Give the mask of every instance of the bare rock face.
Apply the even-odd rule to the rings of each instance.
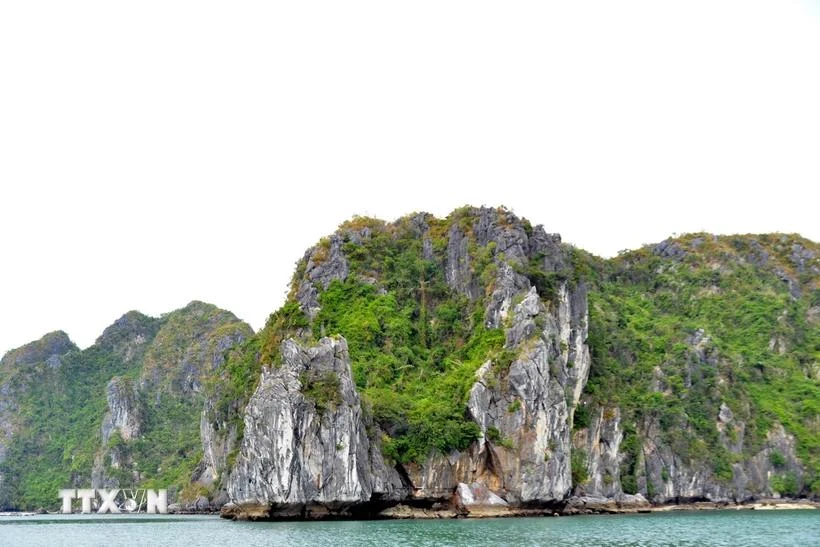
[[[445,273],[445,278],[449,286],[459,293],[472,299],[476,298],[479,289],[473,277],[469,249],[469,238],[460,228],[457,224],[452,224],[448,236],[447,259]]]
[[[130,379],[122,377],[114,377],[108,382],[107,391],[108,409],[103,418],[101,429],[102,442],[100,451],[96,454],[91,474],[92,488],[108,488],[120,486],[119,481],[111,475],[110,470],[126,468],[130,465],[130,460],[121,443],[137,438],[142,433],[144,417],[144,413],[140,403],[137,387]],[[119,437],[113,439],[115,432]]]
[[[349,266],[342,250],[343,239],[340,235],[334,234],[320,244],[308,250],[303,259],[305,266],[305,274],[297,289],[297,298],[301,308],[311,319],[315,317],[320,308],[318,301],[318,291],[315,285],[320,285],[325,290],[333,280],[345,280],[349,274]],[[369,232],[366,228],[362,233],[354,234],[363,238],[369,237]]]
[[[515,297],[530,289],[530,284],[526,277],[514,271],[512,267],[506,261],[498,265],[499,271],[494,290],[490,296],[485,312],[486,328],[498,328],[502,326],[504,321],[509,318],[512,311],[512,304]]]
[[[200,419],[200,435],[203,452],[203,457],[192,478],[192,482],[198,482],[206,486],[210,486],[216,482],[228,468],[228,456],[233,450],[237,442],[237,432],[234,426],[223,421],[215,423],[211,418],[214,414],[214,401],[206,399]]]
[[[239,435],[235,424],[223,416],[217,418],[215,395],[211,393],[205,397],[200,415],[200,438],[202,446],[202,458],[190,480],[210,488],[221,479],[228,470],[228,457],[236,448]],[[201,367],[206,370],[215,371],[224,365],[225,355],[229,349],[241,344],[248,335],[245,324],[230,326],[210,338],[210,352],[201,353],[201,358],[210,358],[210,366]],[[190,382],[182,385],[201,387],[200,379],[195,376],[189,376]],[[225,496],[223,484],[222,489],[216,494],[217,498]]]
[[[687,460],[673,450],[665,440],[657,420],[649,418],[641,424],[638,431],[641,441],[637,464],[638,474],[637,486],[640,493],[654,503],[684,502],[705,500],[718,503],[747,501],[759,497],[779,497],[784,494],[777,489],[785,485],[795,491],[801,488],[805,479],[805,471],[795,452],[795,438],[778,425],[771,430],[762,449],[754,456],[732,465],[731,479],[719,479],[710,465],[704,465],[699,459]],[[592,417],[589,427],[576,432],[573,438],[576,449],[585,451],[585,462],[588,478],[584,483],[575,486],[575,493],[582,498],[606,498],[621,503],[630,496],[623,492],[620,480],[619,466],[624,457],[620,413],[617,408],[604,408]],[[719,430],[731,426],[738,432],[736,438],[721,435],[721,441],[729,452],[740,454],[743,449],[743,433],[746,424],[735,422],[730,409],[723,403],[717,416]]]
[[[503,209],[483,207],[471,210],[468,224],[454,223],[449,230],[445,269],[446,282],[452,289],[472,299],[478,298],[484,288],[482,281],[475,277],[470,250],[471,240],[491,255],[498,271],[486,309],[485,315],[487,328],[499,328],[511,311],[513,298],[526,292],[531,286],[530,281],[515,269],[525,267],[533,260],[547,272],[555,272],[563,269],[567,266],[559,235],[546,233],[541,225],[531,228],[511,213]]]
[[[465,506],[507,506],[508,504],[505,500],[496,495],[481,483],[470,483],[472,484],[459,483],[456,488],[456,493],[461,504]]]
[[[750,457],[746,445],[747,423],[737,418],[724,400],[715,411],[714,420],[721,448],[737,460],[727,464],[719,474],[712,464],[703,462],[706,454],[675,450],[668,435],[664,433],[657,417],[648,414],[637,425],[638,447],[633,456],[637,490],[651,502],[664,503],[685,501],[738,502],[760,497],[783,495],[777,488],[797,492],[805,482],[805,471],[796,455],[794,438],[778,424],[769,432],[763,448]],[[619,408],[595,408],[588,426],[574,433],[574,446],[585,453],[584,463],[588,480],[575,486],[575,494],[582,496],[618,499],[624,495],[622,488],[621,465],[628,457],[622,444],[624,438]],[[703,365],[716,366],[718,354],[705,330],[698,329],[685,340],[690,348],[684,380],[687,387],[699,379]],[[668,394],[665,377],[659,367],[655,371],[654,390]]]
[[[588,308],[583,255],[568,248],[557,234],[550,234],[503,209],[460,208],[441,224],[422,213],[399,221],[389,229],[405,238],[406,228],[421,241],[421,255],[441,268],[449,290],[484,308],[484,328],[505,330],[504,350],[486,356],[469,393],[465,415],[479,426],[480,437],[464,450],[429,454],[425,460],[386,468],[373,432],[378,430],[362,416],[343,340],[323,339],[316,347],[306,348],[291,340],[281,346],[285,363],[280,368],[264,371],[260,386],[245,409],[245,436],[227,485],[232,504],[228,515],[238,518],[311,518],[359,515],[369,503],[369,515],[407,516],[415,511],[436,511],[443,508],[458,517],[466,506],[505,505],[512,510],[559,510],[566,505],[578,512],[636,510],[652,503],[705,500],[720,502],[747,499],[802,488],[807,476],[795,454],[794,439],[776,427],[757,456],[743,443],[747,425],[736,416],[748,416],[748,410],[724,404],[714,410],[719,455],[699,458],[695,431],[684,432],[691,445],[684,446],[657,415],[598,399],[599,392],[590,392],[581,427],[573,431],[573,422],[592,364],[587,342]],[[319,293],[334,281],[347,279],[351,270],[343,250],[372,236],[366,221],[350,224],[305,253],[293,290],[301,308],[312,321],[319,311]],[[717,346],[706,329],[696,329],[684,340],[688,349],[681,376],[684,389],[699,386],[720,364]],[[685,263],[707,240],[698,237],[686,246],[671,238],[650,249],[652,253],[673,263]],[[669,398],[679,379],[660,363],[652,372],[651,388]],[[815,256],[795,246],[791,259],[796,272],[812,267]],[[208,441],[213,437],[203,432],[204,444],[223,456],[230,445]],[[759,247],[749,262],[766,266],[772,259]],[[377,269],[371,275],[356,274],[358,281],[379,286]],[[773,338],[771,352],[787,351],[786,343]],[[807,322],[817,321],[820,314],[813,307],[806,312]],[[216,470],[225,457],[213,456],[209,465]]]
[[[639,427],[639,433],[643,441],[640,462],[638,466],[644,473],[637,478],[639,491],[647,493],[652,501],[663,503],[672,500],[693,500],[706,499],[712,501],[725,500],[730,498],[728,485],[716,480],[710,467],[696,464],[692,465],[683,459],[665,442],[660,425],[656,419],[648,418]]]
[[[778,424],[769,431],[763,449],[753,457],[740,464],[736,464],[733,468],[733,493],[736,499],[747,499],[757,496],[768,496],[777,497],[786,496],[794,493],[784,491],[783,487],[788,487],[788,482],[785,478],[790,476],[793,483],[791,487],[795,492],[804,486],[806,472],[796,453],[796,440],[794,436],[786,432],[782,425]]]
[[[422,466],[406,466],[417,497],[443,498],[460,483],[475,483],[486,487],[510,503],[521,504],[551,503],[564,499],[572,488],[570,457],[572,413],[589,374],[590,358],[587,346],[586,300],[583,285],[572,290],[563,283],[551,311],[540,299],[534,287],[514,309],[512,323],[507,330],[507,349],[515,355],[511,363],[487,361],[478,371],[477,380],[470,393],[468,406],[469,414],[481,428],[481,438],[466,451],[432,456]]]
[[[114,377],[108,384],[107,389],[108,411],[104,417],[101,430],[103,443],[107,443],[115,429],[119,431],[122,439],[127,441],[139,436],[142,428],[142,413],[139,405],[136,387],[130,379],[121,377]]]
[[[305,348],[292,340],[286,340],[281,347],[283,363],[279,368],[265,369],[259,386],[246,407],[244,436],[237,461],[228,481],[228,493],[233,503],[233,516],[237,518],[254,518],[260,512],[266,518],[320,515],[349,515],[358,507],[375,500],[401,499],[406,493],[398,473],[385,465],[380,452],[368,437],[358,394],[352,380],[347,344],[344,339],[322,338],[316,347]]]
[[[577,432],[573,438],[574,447],[586,455],[587,482],[575,485],[575,492],[582,496],[601,496],[612,498],[622,494],[619,469],[621,457],[620,448],[623,437],[620,410],[615,408],[598,408],[590,422],[590,426]]]
[[[686,251],[676,242],[669,238],[654,246],[653,251],[655,255],[679,261],[686,255]]]

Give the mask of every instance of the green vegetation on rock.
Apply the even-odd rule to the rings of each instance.
[[[14,423],[16,429],[0,467],[0,507],[18,509],[55,508],[58,503],[56,490],[68,487],[89,488],[94,469],[105,486],[170,488],[172,499],[188,484],[201,457],[202,447],[199,437],[199,419],[204,403],[199,381],[214,373],[213,365],[221,360],[220,344],[233,346],[233,340],[252,335],[250,329],[229,313],[207,304],[193,302],[186,307],[156,319],[131,311],[116,322],[88,349],[82,350],[46,338],[34,344],[49,348],[33,352],[27,345],[25,355],[36,354],[39,362],[21,363],[17,351],[7,355],[0,366],[0,384],[12,392],[16,412],[12,418],[0,417]],[[139,385],[134,408],[127,408],[139,423],[140,435],[132,439],[124,439],[118,427],[113,429],[107,442],[103,443],[101,428],[109,405],[106,388],[114,378],[129,379],[119,382],[121,386]]]
[[[732,464],[759,452],[775,424],[782,424],[797,440],[797,453],[807,467],[806,487],[817,493],[817,479],[820,475],[820,386],[817,381],[820,358],[820,326],[816,314],[820,286],[817,244],[794,235],[722,236],[692,234],[592,264],[600,273],[590,289],[590,345],[594,359],[585,396],[589,402],[619,406],[633,426],[654,419],[674,452],[688,460],[710,465],[720,480],[732,481]],[[632,485],[636,453],[626,449],[624,485]],[[744,442],[740,453],[727,452],[722,437],[736,440],[742,433]],[[718,430],[721,403],[729,408],[733,417]]]
[[[474,373],[484,360],[500,352],[505,340],[501,329],[484,329],[483,299],[472,301],[448,287],[440,260],[424,259],[422,249],[423,241],[408,222],[387,225],[364,219],[358,219],[342,227],[344,250],[351,274],[346,280],[333,279],[317,298],[321,309],[311,323],[310,335],[314,340],[326,334],[342,334],[348,342],[355,381],[374,420],[386,434],[381,440],[385,454],[400,462],[421,461],[432,450],[464,449],[480,435],[477,426],[465,418],[466,398],[474,379]],[[283,309],[291,332],[307,326],[308,320],[290,300]],[[433,221],[429,232],[441,234],[428,243],[432,248],[445,249],[448,221]],[[475,276],[482,276],[481,261],[476,260]],[[358,236],[357,230],[367,229],[368,237]],[[327,253],[320,243],[320,260]],[[274,315],[271,321],[279,321],[281,316]]]
[[[578,436],[617,413],[621,435],[618,460],[602,479],[608,486],[618,479],[623,492],[653,495],[677,472],[666,463],[651,477],[646,459],[647,438],[668,448],[680,462],[705,471],[721,484],[732,484],[740,464],[757,457],[773,470],[770,488],[782,495],[820,495],[820,247],[800,236],[779,234],[734,236],[686,235],[604,260],[576,249],[505,210],[464,207],[441,220],[426,214],[410,215],[392,223],[357,216],[309,250],[297,264],[288,299],[257,334],[229,313],[199,302],[156,319],[131,311],[109,328],[92,347],[81,351],[61,332],[8,353],[0,363],[0,447],[6,451],[0,463],[0,508],[55,507],[57,488],[89,486],[93,471],[107,485],[169,487],[182,501],[219,490],[221,478],[198,483],[204,465],[200,421],[224,439],[227,467],[234,464],[243,432],[245,408],[265,367],[281,367],[280,344],[291,337],[309,345],[328,335],[345,337],[353,375],[372,438],[390,463],[422,463],[432,454],[466,450],[482,435],[466,406],[480,366],[489,361],[487,388],[507,380],[528,341],[508,346],[511,315],[533,285],[543,308],[554,311],[562,287],[586,287],[591,369],[571,426]],[[308,370],[299,377],[303,395],[322,412],[344,405],[338,376]],[[575,486],[592,482],[584,449],[574,449],[565,462]],[[529,411],[518,398],[506,398],[500,413],[512,419]],[[490,425],[484,437],[496,447],[515,451],[514,443]],[[120,405],[134,423],[106,426],[111,404]],[[563,341],[549,341],[554,354],[568,355],[572,349]],[[503,314],[496,293],[502,283],[510,283]],[[771,441],[780,426],[793,446]],[[535,334],[544,330],[545,314],[536,314]],[[544,451],[543,462],[559,462],[551,447]]]

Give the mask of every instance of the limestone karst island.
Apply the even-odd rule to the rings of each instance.
[[[817,500],[820,493],[820,245],[795,234],[716,236],[704,233],[676,237],[604,260],[562,242],[560,237],[502,208],[464,207],[441,219],[420,212],[391,222],[356,216],[310,248],[297,263],[286,302],[258,333],[229,312],[199,301],[155,318],[131,310],[111,324],[89,348],[81,350],[61,331],[7,352],[0,362],[0,510],[60,510],[60,489],[167,489],[169,511],[217,512],[234,519],[399,518],[640,511],[668,504],[730,504],[779,499]]]

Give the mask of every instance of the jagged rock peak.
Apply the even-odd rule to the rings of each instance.
[[[220,308],[213,304],[197,300],[193,300],[183,307],[166,315],[175,314],[190,314],[199,316],[217,311],[227,314],[233,315],[230,311],[222,310]]]
[[[166,388],[183,393],[200,392],[202,376],[224,365],[226,350],[253,335],[252,329],[233,314],[214,305],[198,301],[193,301],[185,307],[163,315],[160,319],[160,325],[150,345],[146,348],[143,368],[140,380],[140,387],[157,386],[164,383]]]
[[[59,330],[47,334],[38,340],[31,342],[20,347],[7,352],[0,362],[0,367],[20,365],[27,365],[45,362],[54,365],[59,364],[59,357],[77,348],[64,331]]]
[[[533,226],[526,218],[520,218],[504,207],[478,207],[466,206],[455,210],[442,220],[429,213],[419,212],[404,216],[390,223],[370,217],[355,217],[341,224],[336,232],[320,240],[318,244],[308,249],[298,265],[292,283],[291,294],[311,320],[320,312],[319,295],[335,280],[344,281],[352,275],[365,282],[379,285],[381,265],[374,264],[363,272],[361,266],[362,249],[369,249],[368,244],[377,236],[387,235],[391,240],[421,241],[420,255],[426,260],[438,263],[443,267],[447,284],[454,290],[474,300],[484,294],[486,280],[479,279],[475,272],[475,249],[483,249],[483,259],[524,269],[530,266],[541,268],[547,272],[565,271],[570,264],[559,234],[547,234],[542,225]],[[520,290],[524,283],[508,274],[505,279],[507,292]]]
[[[205,327],[233,323],[243,323],[235,314],[230,311],[221,308],[213,304],[196,300],[193,300],[184,307],[162,315],[161,319],[164,320],[163,327],[166,327],[168,322],[176,322],[193,321],[196,325]]]
[[[156,320],[136,310],[131,310],[120,317],[104,330],[102,334],[94,343],[104,345],[110,345],[118,339],[135,331],[144,330],[147,326]]]
[[[102,334],[95,343],[102,348],[107,349],[117,354],[126,362],[132,361],[154,336],[159,328],[159,320],[148,316],[138,311],[129,311],[104,330]]]

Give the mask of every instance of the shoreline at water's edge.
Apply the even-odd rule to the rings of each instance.
[[[718,502],[704,501],[677,503],[653,504],[645,506],[612,506],[608,504],[601,506],[576,507],[568,511],[564,511],[561,515],[568,516],[583,514],[621,514],[686,511],[733,510],[771,510],[794,509],[820,509],[820,502],[807,499],[762,499],[762,500],[738,502]]]
[[[235,520],[286,520],[290,521],[327,520],[391,520],[414,519],[480,518],[508,518],[542,516],[567,516],[605,514],[630,514],[664,512],[688,512],[718,510],[803,510],[820,509],[820,502],[809,499],[773,499],[742,502],[712,502],[706,501],[638,506],[620,506],[613,501],[601,499],[598,503],[568,504],[562,508],[535,508],[482,505],[436,508],[415,507],[400,503],[373,515],[336,514],[325,511],[307,510],[285,514],[270,515],[267,508],[256,506],[250,511],[228,504],[220,510],[214,509],[202,510],[183,508],[169,510],[168,514],[179,515],[210,515]],[[43,511],[10,511],[0,513],[0,517],[27,517],[50,513]]]
[[[269,520],[286,521],[335,520],[377,520],[483,518],[514,518],[518,517],[595,515],[606,514],[630,514],[664,512],[686,512],[720,510],[801,510],[820,509],[820,502],[809,499],[765,499],[738,503],[701,501],[669,504],[621,505],[610,499],[588,500],[581,503],[567,503],[560,507],[515,507],[492,505],[451,506],[432,508],[418,507],[400,503],[376,513],[367,514],[329,511],[325,508],[317,507],[277,511],[264,505],[240,506],[226,503],[219,515],[224,519],[260,521]]]

